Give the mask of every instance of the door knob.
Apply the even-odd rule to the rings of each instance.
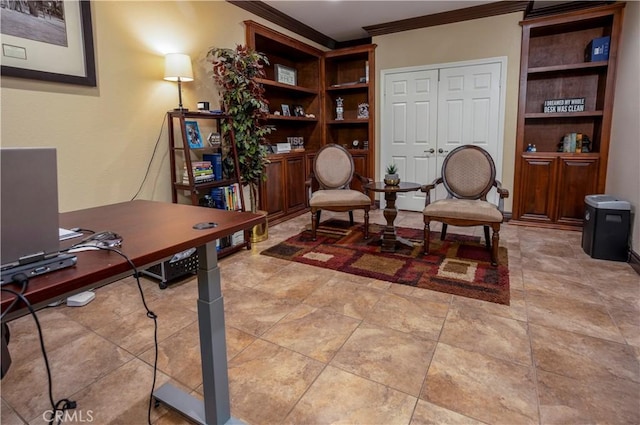
[[[430,153],[431,154],[435,153],[435,149],[433,148],[432,148],[428,150],[423,151],[426,153]]]
[[[440,148],[438,150],[439,153],[448,153],[448,151],[446,150],[442,150],[444,149]]]

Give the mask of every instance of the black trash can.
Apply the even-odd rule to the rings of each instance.
[[[631,207],[629,202],[609,195],[587,195],[585,199],[585,213],[582,237],[582,246],[584,251],[593,258],[617,261],[628,261],[629,252],[628,241],[629,240]]]

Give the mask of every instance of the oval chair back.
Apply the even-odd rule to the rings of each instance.
[[[369,212],[371,205],[371,199],[361,191],[351,189],[350,185],[353,178],[357,177],[363,186],[372,180],[363,177],[356,173],[353,159],[348,150],[336,144],[329,144],[322,147],[316,154],[313,165],[313,171],[307,184],[310,190],[309,197],[309,203],[312,219],[312,239],[316,241],[316,234],[320,219],[322,210],[341,212],[345,211],[349,213],[350,224],[354,226],[353,211],[360,209],[364,211],[364,238],[368,239]],[[316,186],[318,190],[313,190]]]
[[[353,177],[354,169],[354,163],[351,154],[342,146],[335,144],[329,144],[321,148],[317,153],[313,165],[315,177],[321,189],[342,189],[349,188]]]
[[[496,170],[494,162],[490,155],[483,149],[477,146],[471,145],[464,145],[456,148],[449,153],[445,159],[442,166],[442,175],[443,183],[450,196],[459,199],[479,199],[486,200],[486,196],[493,186],[496,175]]]

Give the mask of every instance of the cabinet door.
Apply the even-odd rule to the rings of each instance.
[[[304,156],[297,156],[299,157],[288,158],[286,162],[286,186],[285,188],[287,196],[286,203],[288,213],[305,208],[306,206],[305,179],[305,167]]]
[[[585,208],[584,203],[585,196],[596,192],[599,161],[597,157],[582,158],[570,157],[560,157],[559,162],[557,204],[557,221],[562,224],[581,225],[583,221],[584,212]]]
[[[371,177],[369,174],[367,165],[368,165],[367,157],[366,153],[352,153],[354,164],[355,172],[359,174],[364,177]],[[352,189],[357,190],[364,191],[362,185],[358,179],[354,176],[351,186]]]
[[[534,221],[546,223],[551,223],[553,219],[555,189],[556,175],[556,157],[533,157],[522,156],[522,174],[520,204],[521,217],[516,217]]]
[[[283,157],[269,157],[270,163],[266,165],[266,181],[262,182],[260,197],[261,209],[267,211],[270,219],[284,215],[286,211],[285,198],[285,193],[282,189],[284,184],[285,169],[285,162]]]

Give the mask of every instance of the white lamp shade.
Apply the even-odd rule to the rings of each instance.
[[[164,79],[170,81],[193,81],[193,74],[190,56],[185,54],[175,53],[165,55],[165,74]]]

